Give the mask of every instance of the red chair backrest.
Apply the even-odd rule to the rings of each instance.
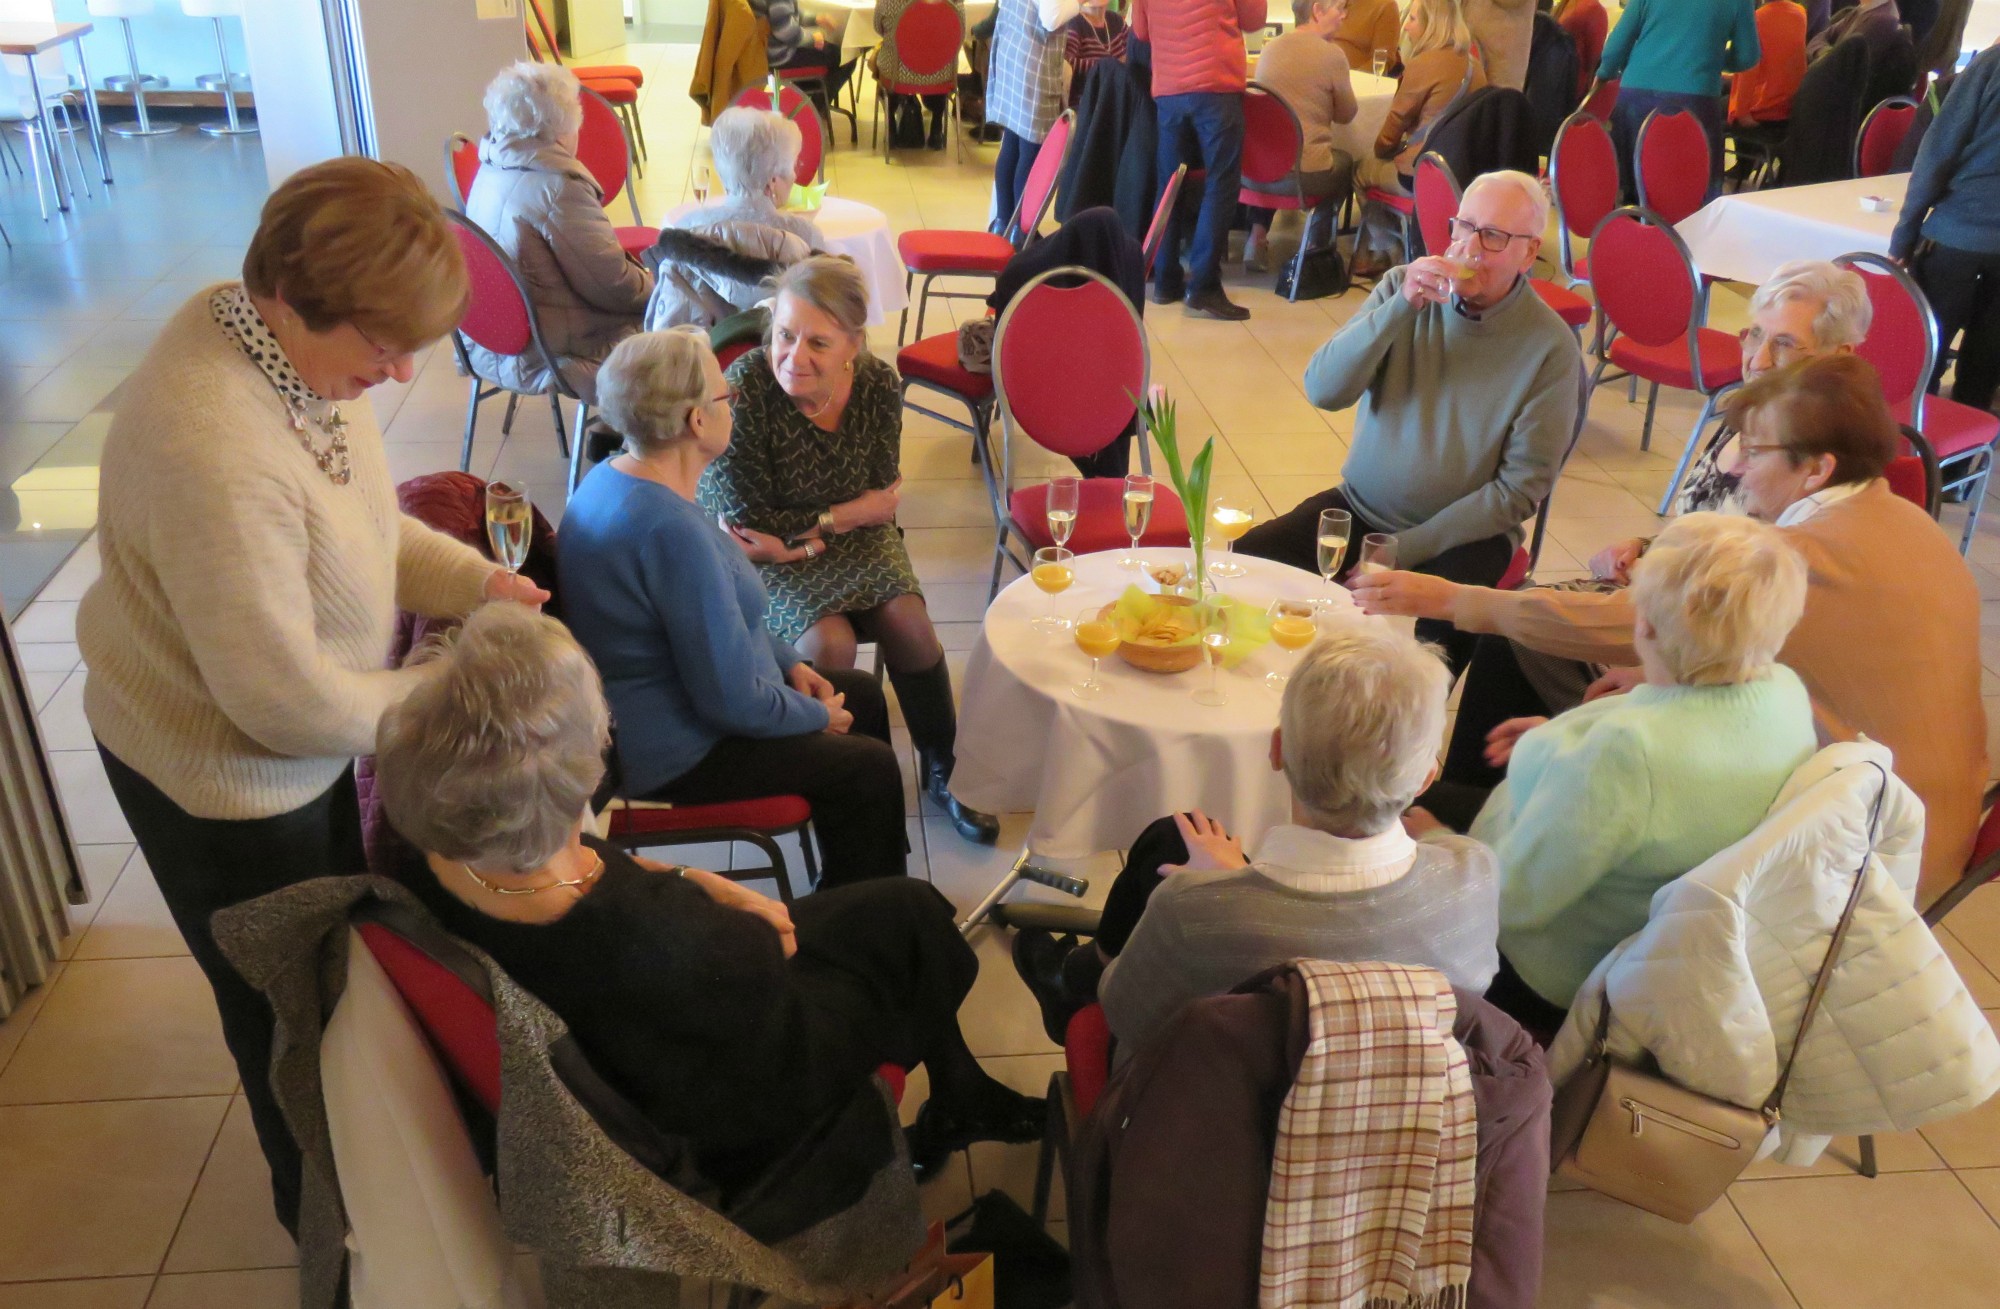
[[[914,80],[907,85],[918,87],[922,83],[933,83],[949,70],[955,74],[956,64],[964,38],[963,16],[958,8],[941,0],[922,0],[907,7],[898,19],[893,35],[895,59]],[[895,92],[902,84],[885,88]]]
[[[557,46],[555,28],[541,0],[530,0],[530,18],[529,34],[531,45],[543,45],[552,61],[560,63],[559,51]]]
[[[1922,402],[1937,356],[1939,341],[1937,322],[1922,290],[1907,272],[1882,257],[1866,253],[1843,256],[1836,262],[1862,276],[1873,308],[1869,333],[1855,351],[1875,368],[1890,407],[1900,412],[1905,405],[1912,406],[1912,424],[1921,428]]]
[[[453,190],[453,197],[461,213],[481,167],[478,155],[478,143],[462,133],[454,133],[447,143],[447,176]]]
[[[1079,1114],[1085,1118],[1089,1116],[1108,1082],[1111,1056],[1111,1035],[1102,1005],[1093,1003],[1078,1011],[1070,1020],[1065,1033],[1064,1050],[1066,1067],[1070,1077],[1072,1096]],[[1082,1124],[1071,1124],[1071,1133],[1075,1133]]]
[[[1449,223],[1457,214],[1461,197],[1460,188],[1447,162],[1436,152],[1425,152],[1417,162],[1413,188],[1417,223],[1426,254],[1443,255],[1450,246]]]
[[[1037,275],[1008,305],[997,324],[993,355],[994,383],[1009,423],[1042,447],[1067,458],[1096,453],[1127,430],[1136,411],[1136,398],[1147,394],[1148,348],[1135,310],[1113,283],[1085,267],[1065,266]],[[1076,286],[1053,286],[1055,278],[1079,280]],[[1080,343],[1088,343],[1088,357],[1079,358]]]
[[[1602,317],[1621,334],[1642,345],[1660,346],[1682,339],[1694,329],[1700,288],[1684,243],[1660,217],[1640,208],[1620,208],[1606,217],[1591,237],[1592,290]]]
[[[1711,168],[1710,145],[1706,130],[1693,114],[1682,109],[1667,114],[1656,110],[1647,116],[1638,134],[1636,176],[1640,204],[1656,213],[1671,224],[1677,224],[1700,209],[1706,198]]]
[[[1929,512],[1926,470],[1920,457],[1911,454],[1893,458],[1885,468],[1883,475],[1892,492]]]
[[[417,1021],[450,1073],[489,1113],[498,1114],[501,1096],[501,1056],[495,1012],[488,998],[455,971],[401,933],[378,921],[357,922],[357,931]]]
[[[583,117],[576,153],[578,159],[601,188],[603,205],[609,207],[626,185],[631,164],[630,147],[615,111],[599,94],[585,86],[582,92]]]
[[[715,352],[718,366],[725,370],[737,360],[757,346],[757,341],[745,340],[726,345]]]
[[[1894,157],[1915,121],[1918,102],[1904,97],[1893,97],[1881,102],[1867,115],[1857,136],[1855,163],[1855,176],[1863,178],[1885,175],[1892,171]]]
[[[497,354],[511,356],[526,353],[535,342],[535,328],[528,298],[511,261],[489,235],[461,214],[446,215],[452,220],[471,283],[471,296],[457,330],[470,340]]]
[[[793,85],[781,85],[778,111],[801,130],[802,144],[794,172],[794,180],[797,185],[808,186],[820,176],[825,153],[824,131],[817,110],[808,98]],[[731,101],[731,107],[746,107],[766,111],[773,110],[768,88],[761,84],[744,88]]]
[[[1265,190],[1275,189],[1286,181],[1298,166],[1303,143],[1302,130],[1296,116],[1285,101],[1259,84],[1253,83],[1246,90],[1243,99],[1244,134],[1241,158],[1241,179],[1243,184]]]
[[[1587,238],[1618,205],[1620,184],[1616,151],[1610,133],[1602,121],[1581,112],[1567,119],[1557,135],[1550,158],[1550,177],[1559,219],[1570,235]]]
[[[1056,120],[1038,149],[1025,184],[1014,220],[1016,246],[1025,246],[1037,231],[1053,201],[1056,187],[1067,154],[1074,122],[1074,112],[1065,110]]]
[[[1580,108],[1580,112],[1595,118],[1603,123],[1608,123],[1618,98],[1620,87],[1620,79],[1613,79],[1602,84],[1595,93],[1591,95]]]
[[[1168,220],[1174,209],[1188,170],[1187,164],[1180,164],[1169,179],[1145,235],[1142,249],[1146,277],[1151,277],[1154,262],[1164,237]]]

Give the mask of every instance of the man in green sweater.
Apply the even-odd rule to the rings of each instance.
[[[1521,526],[1549,493],[1575,430],[1582,379],[1581,351],[1569,330],[1535,293],[1527,276],[1540,247],[1550,205],[1537,180],[1519,172],[1495,172],[1477,178],[1463,196],[1447,254],[1422,258],[1386,274],[1364,306],[1314,355],[1303,377],[1308,399],[1325,410],[1359,406],[1341,483],[1246,533],[1237,550],[1315,571],[1319,514],[1332,507],[1353,515],[1348,564],[1366,532],[1395,533],[1398,566],[1464,583],[1492,587],[1505,573],[1522,538]],[[1455,673],[1467,654],[1449,624],[1419,623],[1419,636],[1444,644]]]

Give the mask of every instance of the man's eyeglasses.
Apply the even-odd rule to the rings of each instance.
[[[1808,350],[1793,337],[1783,334],[1768,337],[1761,328],[1750,326],[1739,331],[1739,339],[1746,353],[1754,355],[1768,345],[1773,365],[1782,366],[1806,356]]]
[[[1476,236],[1482,248],[1489,253],[1504,252],[1512,241],[1532,239],[1529,234],[1514,233],[1501,229],[1477,226],[1469,222],[1455,217],[1448,220],[1449,236],[1454,243],[1468,241]]]

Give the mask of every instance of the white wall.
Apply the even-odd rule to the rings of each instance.
[[[354,0],[360,18],[378,157],[407,165],[428,181],[442,200],[450,195],[444,171],[444,143],[455,130],[476,137],[485,132],[482,92],[502,66],[527,57],[519,0]]]
[[[261,139],[270,184],[274,187],[299,168],[342,154],[321,0],[258,0],[246,6],[243,24]]]

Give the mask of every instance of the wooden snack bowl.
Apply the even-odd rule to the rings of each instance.
[[[1181,673],[1195,667],[1202,661],[1203,651],[1199,642],[1183,646],[1162,647],[1122,641],[1116,654],[1128,664],[1143,671],[1165,674]],[[1158,596],[1157,601],[1162,604],[1194,608],[1195,600],[1185,596]],[[1107,604],[1100,611],[1100,617],[1113,618],[1115,606]]]

